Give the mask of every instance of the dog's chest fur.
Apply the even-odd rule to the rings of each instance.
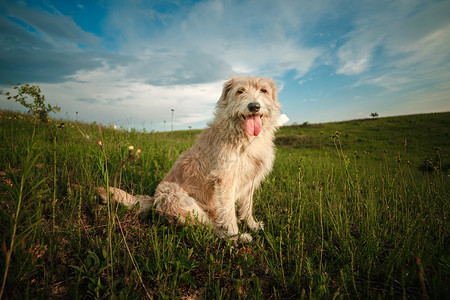
[[[245,183],[245,182],[251,180],[253,181],[256,180],[258,184],[270,171],[272,168],[273,162],[275,157],[274,153],[274,149],[272,141],[269,142],[256,139],[253,142],[243,146],[237,150],[238,154],[238,162],[236,166],[236,172],[242,173],[244,169],[246,174],[239,174],[238,178]]]

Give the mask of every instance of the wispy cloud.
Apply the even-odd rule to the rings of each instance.
[[[102,39],[92,34],[81,29],[74,21],[71,17],[62,15],[58,12],[52,13],[42,10],[33,9],[25,5],[17,4],[10,4],[2,7],[6,10],[7,15],[20,21],[27,29],[35,32],[39,35],[40,39],[50,44],[54,47],[70,47],[69,45],[75,44],[88,45],[99,45]]]
[[[112,7],[108,22],[116,28],[117,35],[121,37],[121,49],[128,55],[139,57],[140,61],[134,69],[136,75],[146,74],[150,84],[165,85],[185,83],[198,83],[221,79],[235,73],[254,73],[276,76],[282,75],[287,70],[295,70],[297,77],[301,77],[309,71],[315,60],[323,51],[318,47],[304,47],[301,43],[302,14],[295,15],[291,11],[300,8],[296,1],[279,3],[246,1],[242,2],[218,1],[207,1],[198,3],[188,10],[182,8],[175,14],[176,18],[166,20],[167,25],[159,28],[160,32],[155,32],[153,27],[163,21],[149,8],[144,9],[139,5],[127,6],[125,13]],[[125,22],[130,16],[144,14],[143,10],[153,17]],[[286,20],[281,12],[286,13]],[[298,32],[293,37],[292,31]]]
[[[377,78],[371,78],[372,83],[380,84],[392,82],[388,73],[392,72],[404,80],[412,79],[419,73],[423,74],[445,62],[449,62],[450,54],[450,19],[444,16],[450,9],[450,3],[446,1],[437,2],[424,8],[422,1],[393,2],[389,1],[382,5],[378,3],[371,8],[367,7],[354,19],[355,29],[346,35],[347,42],[340,47],[337,53],[340,65],[336,73],[349,75],[362,73],[369,70],[373,71]],[[385,82],[383,78],[390,78]]]

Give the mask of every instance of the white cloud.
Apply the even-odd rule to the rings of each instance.
[[[225,0],[200,2],[187,9],[181,9],[163,26],[156,32],[150,22],[159,22],[157,17],[144,20],[134,17],[142,15],[143,8],[139,6],[127,6],[125,10],[112,9],[108,24],[113,24],[117,31],[116,35],[122,37],[121,46],[125,54],[134,55],[141,60],[137,65],[141,68],[135,74],[146,75],[149,81],[155,84],[170,84],[207,82],[235,74],[253,74],[269,76],[279,76],[290,70],[294,70],[298,79],[309,71],[317,57],[324,51],[318,47],[306,47],[301,44],[303,19],[310,18],[298,1],[283,2],[255,1],[232,2]],[[326,6],[314,5],[319,19]]]
[[[309,102],[318,102],[321,100],[317,98],[310,98],[308,99],[303,99],[300,101],[304,103]]]
[[[39,10],[28,7],[27,6],[14,3],[5,6],[8,15],[14,18],[21,20],[25,26],[28,26],[38,33],[39,37],[45,41],[52,44],[54,47],[67,46],[64,44],[70,44],[71,47],[75,43],[86,45],[97,45],[101,42],[100,38],[91,33],[83,31],[74,21],[71,17],[62,15],[58,12],[53,14],[43,10]]]
[[[337,70],[335,74],[339,74],[350,75],[359,74],[365,71],[369,68],[369,57],[366,57],[358,59],[352,59],[345,57],[348,56],[352,56],[350,55],[342,54],[344,55],[339,55],[341,60],[345,61],[344,65]]]
[[[73,80],[58,84],[40,84],[43,94],[53,95],[47,98],[49,102],[60,105],[63,111],[59,114],[63,116],[68,114],[74,117],[77,111],[80,119],[89,120],[95,120],[102,123],[113,123],[124,126],[137,125],[151,129],[162,130],[163,120],[170,121],[171,115],[171,109],[175,109],[174,124],[184,129],[189,125],[211,119],[214,105],[220,96],[223,82],[166,86],[156,86],[133,80],[125,79],[127,70],[123,67],[113,69],[105,68],[93,71],[81,71],[72,77]]]
[[[450,20],[447,15],[450,10],[450,1],[431,2],[426,5],[420,1],[407,1],[405,2],[389,2],[372,10],[367,7],[358,14],[355,19],[356,28],[345,36],[348,40],[339,48],[337,55],[339,63],[336,74],[352,75],[361,74],[355,86],[362,86],[368,84],[379,86],[390,92],[415,94],[425,96],[419,91],[424,88],[430,89],[437,88],[439,84],[450,80]],[[448,93],[450,89],[444,89]],[[429,101],[433,101],[430,97]]]
[[[344,43],[337,51],[337,59],[338,57],[340,68],[339,66],[335,74],[353,75],[362,73],[368,71],[371,66],[375,50],[383,40],[386,33],[378,29],[377,22],[370,25],[362,25],[346,35],[347,42]]]

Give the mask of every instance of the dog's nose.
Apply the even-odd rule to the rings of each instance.
[[[255,102],[248,104],[248,108],[250,112],[258,112],[260,109],[260,104],[256,102]]]

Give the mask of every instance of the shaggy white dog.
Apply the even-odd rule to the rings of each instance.
[[[245,221],[249,228],[254,231],[264,228],[263,223],[255,220],[252,212],[253,200],[253,193],[267,174],[271,171],[274,160],[274,133],[279,125],[280,105],[277,100],[277,87],[272,79],[258,77],[234,77],[225,83],[214,114],[215,118],[201,134],[194,146],[180,156],[156,190],[154,197],[144,196],[133,196],[120,189],[111,188],[112,199],[131,208],[139,201],[141,211],[145,211],[154,206],[159,211],[183,224],[189,219],[213,226],[218,236],[250,242],[252,237],[247,233],[238,234],[238,220]],[[100,195],[105,201],[107,198],[106,191],[100,187]]]

